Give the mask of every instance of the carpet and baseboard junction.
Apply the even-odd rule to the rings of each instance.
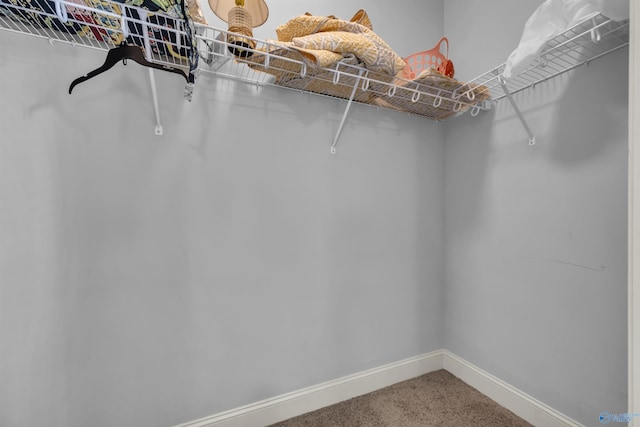
[[[522,427],[529,426],[560,427],[584,427],[579,423],[452,353],[446,350],[438,350],[257,402],[180,425],[175,427],[332,427],[336,426],[361,427],[424,427],[428,426],[453,427]]]

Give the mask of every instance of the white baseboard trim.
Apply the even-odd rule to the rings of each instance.
[[[359,396],[399,382],[413,378],[443,368],[443,351],[439,350],[429,353],[392,363],[289,393],[278,396],[177,426],[175,427],[262,427]]]
[[[278,422],[358,396],[375,391],[390,385],[441,369],[445,369],[520,417],[537,427],[585,427],[575,421],[499,379],[446,350],[439,350],[382,366],[254,403],[180,425],[175,427],[261,427]]]
[[[512,412],[521,418],[537,427],[584,427],[584,426],[554,409],[474,365],[446,350],[443,350],[443,368]]]

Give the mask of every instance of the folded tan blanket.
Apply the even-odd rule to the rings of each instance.
[[[369,70],[395,75],[405,67],[405,62],[389,45],[372,30],[371,23],[365,11],[360,9],[350,21],[343,20],[333,17],[324,17],[307,14],[299,16],[276,28],[276,33],[280,42],[292,42],[296,48],[319,50],[327,50],[338,53],[351,53],[361,60]]]
[[[350,21],[342,20],[332,16],[325,17],[306,14],[292,19],[276,29],[278,41],[270,41],[272,46],[263,51],[274,54],[281,53],[289,58],[301,60],[311,68],[319,68],[330,67],[336,64],[345,57],[353,55],[362,63],[364,67],[372,71],[395,75],[405,67],[405,61],[391,49],[388,44],[373,32],[370,20],[364,10],[359,10]],[[281,76],[280,67],[266,68],[264,55],[254,55],[249,61],[251,66],[256,69]],[[290,64],[286,64],[292,72],[301,71]],[[295,58],[296,54],[291,51],[298,52],[299,56]],[[269,63],[275,58],[271,57]]]

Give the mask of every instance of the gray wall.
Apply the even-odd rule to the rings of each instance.
[[[505,99],[492,112],[475,118],[467,116],[447,122],[445,149],[446,246],[445,345],[447,349],[589,427],[598,425],[599,412],[626,413],[627,171],[627,49],[622,50],[514,97],[536,135],[537,145],[528,147],[528,136]],[[445,1],[445,30],[469,78],[491,68],[489,55],[503,54],[502,62],[518,42],[524,22],[540,2],[480,1]]]
[[[346,103],[290,91],[246,85],[203,75],[192,103],[182,100],[183,83],[173,74],[156,73],[165,135],[156,137],[147,71],[134,63],[117,67],[67,94],[69,82],[102,63],[105,54],[0,31],[0,204],[0,426],[169,426],[444,347],[442,328],[444,173],[443,125],[401,114],[354,105],[334,158],[328,152]],[[398,12],[390,3],[370,13],[375,28],[387,36],[398,24],[384,19]],[[283,10],[271,5],[273,26],[282,22],[274,11],[288,18],[306,12],[299,5]],[[355,11],[342,6],[317,12],[352,16]],[[442,34],[442,14],[429,20],[433,33]]]

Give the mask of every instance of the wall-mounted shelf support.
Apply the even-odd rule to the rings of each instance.
[[[535,145],[536,141],[535,137],[532,131],[520,110],[514,100],[506,84],[504,77],[501,74],[498,78],[498,82],[502,88],[508,100],[522,124],[526,131],[529,137],[529,145]]]
[[[336,154],[336,145],[341,133],[347,116],[354,98],[357,89],[361,79],[364,69],[361,68],[358,72],[354,85],[346,106],[340,123],[332,144],[330,151],[331,154]],[[337,83],[336,79],[339,78],[339,73],[335,73],[334,83],[338,84]]]
[[[163,129],[160,120],[160,114],[154,70],[149,67],[149,76],[155,115],[156,122],[155,131],[155,135],[163,135]],[[152,61],[151,52],[152,52],[147,25],[143,24],[144,32],[143,39],[145,56],[148,61]],[[142,21],[146,23],[148,14],[143,10],[139,12]]]
[[[162,126],[160,122],[160,116],[156,85],[155,80],[154,70],[149,67],[149,72],[150,82],[153,100],[156,123],[155,132],[156,135],[163,135],[163,130]]]

